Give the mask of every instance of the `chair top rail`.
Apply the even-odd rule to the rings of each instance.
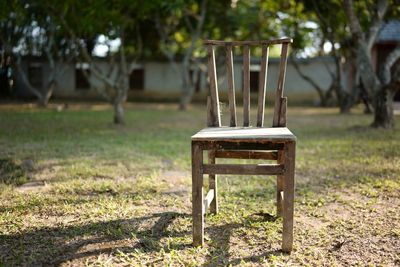
[[[235,46],[250,45],[248,46],[255,45],[271,45],[276,44],[291,43],[294,41],[290,38],[282,38],[280,39],[265,40],[253,41],[230,41],[210,40],[206,40],[204,41],[204,45],[208,45],[227,46]]]

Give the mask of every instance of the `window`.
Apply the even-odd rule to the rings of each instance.
[[[399,102],[400,102],[400,91],[397,91],[397,92],[394,97],[394,101]]]
[[[250,70],[250,92],[258,92],[259,80],[259,71],[257,70]],[[242,83],[242,92],[244,88],[244,83]],[[243,76],[242,76],[243,78],[245,77]]]
[[[75,88],[78,90],[89,90],[90,88],[90,84],[84,72],[85,71],[89,76],[90,74],[89,64],[85,63],[78,63],[77,65],[76,63],[75,74]]]
[[[131,72],[130,77],[130,89],[133,90],[141,91],[144,90],[144,69],[135,69]]]
[[[30,63],[28,67],[28,78],[30,83],[33,87],[39,89],[40,91],[43,87],[43,77],[42,64],[40,63]]]
[[[250,92],[258,92],[259,82],[259,71],[250,71]]]

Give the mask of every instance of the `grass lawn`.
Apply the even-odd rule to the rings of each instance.
[[[196,106],[185,112],[179,112],[173,105],[129,105],[126,112],[126,125],[122,127],[111,125],[112,111],[105,105],[80,106],[71,104],[68,109],[59,112],[54,108],[40,110],[21,105],[0,106],[0,177],[3,182],[0,187],[0,266],[24,265],[33,266],[66,266],[87,265],[104,266],[127,265],[185,266],[212,265],[254,265],[269,266],[295,265],[330,266],[369,265],[400,266],[400,117],[396,117],[397,129],[388,131],[368,128],[372,118],[356,110],[352,115],[337,115],[336,109],[289,108],[289,127],[298,137],[296,168],[295,232],[294,251],[289,255],[280,252],[281,219],[274,219],[275,177],[251,176],[219,176],[220,214],[206,216],[206,246],[194,249],[191,245],[191,211],[190,136],[205,125],[205,107]]]

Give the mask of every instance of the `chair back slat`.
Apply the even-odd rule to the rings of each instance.
[[[288,98],[284,97],[282,98],[281,99],[281,108],[280,112],[279,123],[278,127],[286,127],[286,117],[287,103],[287,99]]]
[[[207,48],[208,56],[208,72],[210,88],[210,95],[207,99],[207,124],[211,127],[220,127],[221,123],[216,66],[214,47],[221,46],[225,48],[226,55],[225,62],[226,66],[230,119],[230,127],[237,127],[235,91],[234,64],[233,61],[233,47],[238,46],[243,47],[243,127],[250,127],[250,66],[251,62],[250,53],[250,46],[262,46],[262,52],[259,77],[257,120],[256,127],[264,127],[265,100],[268,68],[269,46],[279,44],[281,44],[281,50],[278,79],[275,99],[273,121],[272,127],[282,127],[286,126],[286,116],[287,98],[283,97],[284,85],[287,64],[288,48],[293,39],[287,38],[264,41],[229,41],[209,40],[203,41]]]
[[[282,46],[281,50],[281,54],[279,68],[278,84],[277,85],[275,103],[274,110],[273,123],[273,127],[282,127],[284,126],[279,123],[283,121],[287,122],[286,121],[286,118],[280,118],[287,115],[286,114],[282,114],[282,105],[283,107],[282,102],[286,102],[286,100],[281,100],[283,99],[283,95],[284,83],[286,71],[287,61],[288,47],[288,43],[283,43]]]
[[[211,108],[209,126],[220,127],[221,125],[220,111],[219,104],[218,86],[217,81],[216,67],[215,60],[215,55],[214,48],[212,45],[208,45],[207,49],[208,51],[208,73],[210,81]]]
[[[267,45],[263,45],[262,48],[262,56],[260,66],[259,82],[258,97],[258,102],[257,123],[257,127],[263,127],[264,125],[264,121],[265,99],[266,88],[267,78],[268,58],[269,52],[269,48]]]
[[[249,45],[244,45],[243,50],[243,110],[243,126],[247,128],[250,124],[250,52]]]
[[[236,108],[235,91],[234,76],[233,57],[232,46],[227,44],[226,49],[226,70],[227,74],[228,94],[229,103],[230,117],[230,126],[232,127],[236,127],[237,125]]]

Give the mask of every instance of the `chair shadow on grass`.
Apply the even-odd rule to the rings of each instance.
[[[207,262],[202,266],[221,266],[240,265],[243,261],[248,262],[259,262],[262,258],[267,258],[273,255],[280,255],[285,254],[280,249],[276,249],[268,250],[259,255],[252,255],[247,257],[239,258],[235,258],[231,259],[231,256],[229,252],[230,248],[230,240],[233,234],[235,229],[245,227],[246,223],[243,222],[239,223],[234,223],[222,225],[207,227],[204,231],[209,234],[210,240],[205,241],[213,246],[209,248],[210,252],[210,255]],[[263,221],[274,222],[278,218],[268,213],[261,212],[253,214],[244,220],[248,222]]]
[[[183,250],[191,247],[191,243],[180,242],[176,243],[172,242],[167,246],[160,241],[164,237],[191,237],[191,231],[170,231],[166,229],[178,218],[187,218],[192,216],[188,214],[175,212],[163,212],[137,218],[98,222],[82,225],[64,226],[49,228],[43,228],[20,233],[21,234],[0,235],[0,263],[6,266],[57,266],[67,262],[101,254],[113,254],[121,252],[126,254],[140,250],[144,253],[158,252],[162,249],[167,252],[173,250]],[[210,236],[210,240],[206,242],[212,244],[209,248],[210,255],[204,266],[231,265],[240,264],[242,260],[251,261],[257,261],[263,257],[279,253],[279,251],[270,251],[258,256],[230,260],[229,251],[230,237],[234,229],[244,227],[243,222],[207,227],[206,231]],[[139,225],[149,220],[157,220],[152,226],[141,230]],[[131,237],[135,237],[138,241],[132,244]]]
[[[83,225],[65,226],[50,228],[43,228],[20,233],[21,234],[0,235],[0,263],[6,266],[14,265],[33,266],[56,266],[69,261],[96,255],[117,253],[119,251],[127,253],[139,250],[146,252],[158,251],[163,248],[166,250],[181,250],[191,245],[181,243],[170,244],[166,249],[160,242],[161,238],[167,236],[172,236],[176,237],[189,235],[190,233],[186,231],[180,232],[166,231],[167,227],[178,217],[188,217],[188,214],[173,212],[164,212],[162,213],[155,213],[148,216],[124,220],[123,219],[117,220],[98,222]],[[152,227],[144,230],[139,230],[139,225],[149,220],[155,220],[156,220]],[[129,240],[133,236],[139,241],[132,245]],[[90,247],[91,249],[85,251],[85,247]]]

